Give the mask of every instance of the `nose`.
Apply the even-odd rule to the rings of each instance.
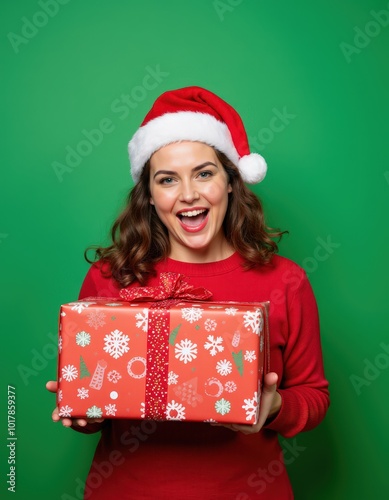
[[[195,188],[191,181],[186,181],[182,183],[181,187],[181,191],[179,199],[187,203],[191,203],[196,200],[199,199],[199,194]]]

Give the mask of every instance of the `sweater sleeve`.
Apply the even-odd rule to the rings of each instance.
[[[85,277],[80,290],[78,300],[82,300],[88,297],[97,297],[99,294],[98,287],[94,279],[95,269],[93,264],[88,271]]]
[[[79,295],[79,300],[90,297],[118,298],[121,287],[119,283],[114,280],[110,272],[110,268],[107,262],[98,261],[93,263],[89,269],[82,284]]]
[[[319,424],[324,417],[329,406],[329,399],[328,384],[324,372],[317,305],[310,283],[304,273],[297,289],[288,306],[288,337],[283,353],[283,375],[277,390],[282,397],[282,404],[279,412],[276,417],[266,424],[264,428],[273,430],[288,438],[295,436],[299,432],[311,430]]]

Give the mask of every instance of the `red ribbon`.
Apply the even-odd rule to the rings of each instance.
[[[150,306],[148,318],[147,351],[145,402],[145,419],[162,420],[166,418],[166,412],[168,385],[168,372],[170,316],[168,309],[181,300],[206,300],[212,297],[212,292],[202,287],[195,287],[186,282],[183,275],[175,273],[168,272],[160,274],[160,284],[155,287],[130,287],[120,290],[120,297],[127,301],[151,301],[156,302]]]
[[[135,301],[139,300],[146,301],[159,301],[171,299],[190,300],[207,300],[212,297],[212,293],[208,290],[202,287],[195,287],[187,282],[182,274],[167,272],[160,273],[160,284],[155,287],[128,287],[120,290],[120,297],[127,301]]]

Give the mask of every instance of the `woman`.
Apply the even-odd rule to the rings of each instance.
[[[103,431],[85,487],[85,499],[229,499],[242,500],[260,497],[280,500],[294,498],[276,434],[290,437],[317,426],[324,417],[329,404],[328,384],[324,376],[316,301],[304,271],[292,262],[275,254],[278,249],[273,239],[281,235],[266,228],[260,202],[244,184],[262,181],[266,171],[266,163],[260,155],[250,154],[243,123],[234,109],[214,94],[197,86],[163,93],[156,101],[129,145],[132,173],[135,183],[126,207],[113,226],[111,247],[97,249],[98,262],[92,265],[81,288],[80,298],[91,296],[118,296],[121,288],[129,286],[157,285],[160,273],[168,271],[184,274],[193,285],[207,287],[213,294],[213,301],[270,302],[270,363],[272,371],[265,376],[259,420],[256,425],[219,425],[203,423],[108,420],[60,419],[56,408],[52,418],[83,433]],[[50,382],[47,388],[55,392],[55,382]]]

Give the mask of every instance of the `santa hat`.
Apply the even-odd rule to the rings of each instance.
[[[159,96],[129,143],[129,153],[131,165],[131,172],[134,182],[138,181],[145,164],[156,151],[166,145],[179,141],[197,141],[205,143],[224,153],[238,168],[244,182],[253,184],[262,181],[266,174],[267,166],[263,157],[256,153],[250,153],[248,141],[243,123],[239,115],[233,107],[213,93],[200,87],[187,87],[181,89],[168,91]]]

